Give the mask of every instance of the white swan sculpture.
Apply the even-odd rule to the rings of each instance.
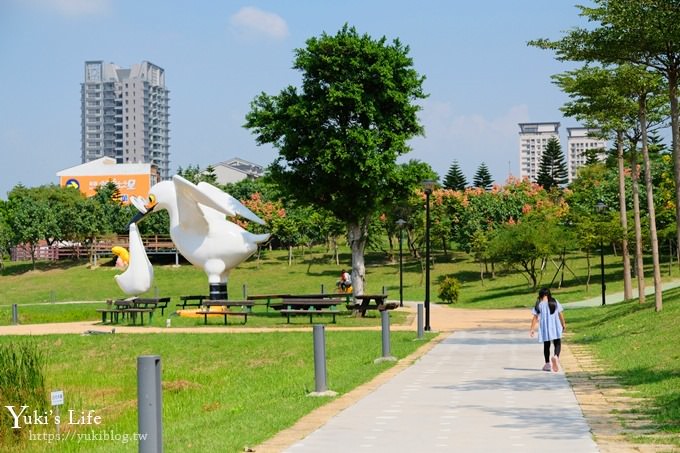
[[[177,249],[188,261],[204,270],[208,277],[211,299],[227,299],[227,280],[231,270],[254,253],[259,244],[269,239],[269,234],[254,234],[227,220],[225,216],[233,217],[237,215],[260,224],[265,224],[260,218],[233,197],[208,183],[202,182],[196,185],[177,175],[169,181],[163,181],[151,187],[148,204],[140,197],[133,197],[131,201],[140,212],[131,222],[136,222],[155,209],[165,209],[169,212],[170,222],[170,236]]]
[[[151,287],[153,282],[153,268],[147,256],[136,224],[132,222],[129,226],[129,261],[127,269],[122,274],[114,276],[115,281],[124,293],[130,296],[137,296],[148,291]]]

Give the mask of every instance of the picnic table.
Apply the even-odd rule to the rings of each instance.
[[[107,307],[102,309],[96,309],[102,316],[102,323],[106,323],[107,315],[110,315],[110,323],[118,323],[121,316],[124,320],[127,315],[130,318],[135,326],[137,318],[139,314],[141,326],[144,324],[144,314],[148,314],[150,323],[155,308],[166,308],[170,298],[133,298],[125,299],[107,300]]]
[[[250,308],[254,305],[253,301],[242,300],[240,301],[218,300],[212,300],[208,301],[204,301],[200,310],[195,313],[204,316],[204,324],[207,324],[207,320],[208,316],[216,315],[224,317],[224,324],[227,325],[227,318],[229,315],[236,316],[242,316],[244,319],[244,324],[247,323],[247,318]],[[244,308],[248,308],[247,310],[237,311],[230,310],[230,307],[240,306]],[[221,310],[211,310],[212,307],[221,307]]]
[[[388,294],[366,294],[354,296],[357,302],[348,304],[347,308],[351,310],[356,310],[361,313],[361,317],[365,317],[367,310],[375,310],[382,311],[394,309],[398,307],[398,303],[394,302],[390,303],[387,300]],[[374,304],[370,302],[374,300]]]
[[[311,324],[313,320],[313,316],[322,315],[331,315],[333,324],[336,322],[336,316],[339,312],[336,307],[346,302],[341,298],[325,298],[299,297],[297,298],[284,298],[281,303],[272,304],[272,308],[279,310],[279,312],[287,317],[287,323],[290,323],[291,316],[300,315],[309,316]]]
[[[134,299],[135,305],[141,308],[161,308],[161,315],[164,315],[164,310],[168,305],[171,299],[170,297],[163,297],[161,298],[138,298]]]

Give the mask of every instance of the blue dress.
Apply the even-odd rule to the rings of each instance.
[[[538,306],[538,312],[534,306],[531,313],[538,316],[538,341],[541,342],[550,341],[561,338],[563,332],[562,325],[559,318],[559,313],[563,312],[563,308],[559,302],[556,302],[557,306],[553,314],[550,313],[549,305],[547,301],[542,301]]]

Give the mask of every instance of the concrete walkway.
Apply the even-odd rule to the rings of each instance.
[[[601,293],[598,296],[578,302],[572,302],[563,304],[565,308],[575,308],[600,306],[602,302]],[[610,294],[605,293],[605,303],[609,305],[619,303],[624,301],[624,292],[618,292]],[[673,280],[675,281],[666,282],[662,284],[663,291],[674,288],[680,287],[680,280]],[[644,293],[648,295],[654,294],[655,289],[653,284],[651,285],[646,285]],[[638,293],[637,288],[633,288],[633,297],[638,298]]]
[[[541,372],[542,358],[540,346],[523,331],[511,330],[469,330],[451,334],[415,363],[361,400],[332,418],[322,427],[288,448],[287,452],[400,452],[433,451],[487,452],[537,451],[586,453],[599,451],[564,373]]]

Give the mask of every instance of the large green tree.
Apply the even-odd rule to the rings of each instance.
[[[489,190],[492,186],[493,182],[493,179],[489,170],[486,164],[482,162],[474,176],[473,183],[474,187],[481,188],[485,190]]]
[[[554,187],[558,188],[568,182],[568,174],[564,157],[559,141],[555,137],[551,137],[548,141],[542,155],[537,176],[536,182],[548,191]]]
[[[396,158],[410,151],[407,140],[424,132],[416,114],[420,108],[415,101],[426,97],[422,87],[424,79],[413,67],[408,48],[397,39],[390,43],[384,37],[376,40],[365,34],[361,35],[352,27],[345,25],[337,34],[308,38],[305,48],[297,49],[293,67],[302,73],[302,87],[287,86],[277,95],[259,94],[252,103],[244,125],[254,132],[258,144],[271,144],[279,149],[279,156],[270,168],[271,176],[291,198],[329,210],[348,225],[348,237],[352,251],[352,274],[355,293],[362,294],[365,277],[364,253],[370,219],[382,208],[384,194],[390,193],[391,176],[397,169]]]
[[[444,179],[444,187],[448,189],[455,190],[464,190],[467,185],[467,181],[459,165],[457,160],[454,160],[451,165],[447,174]]]

